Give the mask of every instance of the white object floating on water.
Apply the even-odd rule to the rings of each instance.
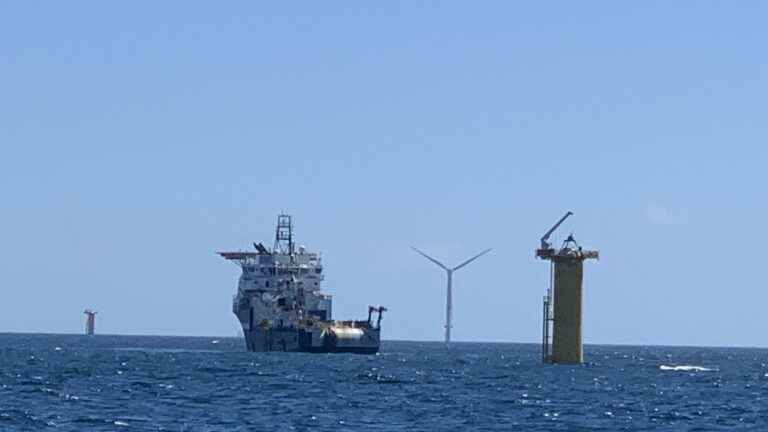
[[[217,340],[212,340],[211,343],[213,344],[217,344],[221,341]]]
[[[57,346],[57,347],[54,348],[55,351],[61,351],[62,349],[62,348]]]
[[[660,365],[658,369],[665,371],[695,371],[699,372],[712,371],[718,370],[701,366],[687,365],[680,365],[674,366],[664,365]]]
[[[117,420],[119,421],[114,421],[114,425],[119,426],[129,426],[129,424],[125,422],[121,421]]]

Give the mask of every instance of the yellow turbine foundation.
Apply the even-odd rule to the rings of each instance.
[[[583,362],[582,327],[582,293],[583,271],[583,259],[575,257],[558,257],[554,260],[554,316],[552,342],[552,354],[551,361],[555,363],[575,364]]]
[[[582,324],[583,262],[588,259],[599,259],[599,251],[582,249],[571,234],[563,243],[562,247],[556,250],[549,241],[551,234],[573,213],[569,211],[551,228],[540,238],[541,246],[536,251],[536,257],[551,262],[550,282],[547,293],[544,297],[542,340],[542,361],[547,362],[569,364],[583,363]],[[550,346],[550,333],[552,337]]]

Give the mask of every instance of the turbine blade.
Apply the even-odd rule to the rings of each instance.
[[[429,256],[415,247],[411,246],[412,249],[416,252],[423,256],[437,265],[446,271],[449,270],[447,267],[440,262],[433,258]]]
[[[488,249],[484,251],[467,260],[453,268],[452,270],[455,271],[467,265],[478,258],[487,253],[491,251],[493,249]]]

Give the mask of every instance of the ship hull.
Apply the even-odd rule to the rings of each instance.
[[[292,328],[281,329],[276,327],[267,329],[259,329],[244,332],[244,338],[247,350],[251,352],[295,352],[318,353],[339,353],[376,354],[379,350],[379,336],[380,332],[376,329],[363,329],[362,337],[352,341],[348,340],[340,340],[329,334],[324,334],[317,331]]]

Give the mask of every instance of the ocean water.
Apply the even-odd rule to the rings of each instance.
[[[551,431],[621,430],[646,431],[768,430],[768,349],[601,346],[586,346],[587,364],[578,366],[541,365],[538,345],[514,344],[457,343],[448,351],[440,343],[384,342],[380,355],[261,353],[245,353],[242,340],[234,338],[206,338],[0,334],[0,431],[400,431]]]

